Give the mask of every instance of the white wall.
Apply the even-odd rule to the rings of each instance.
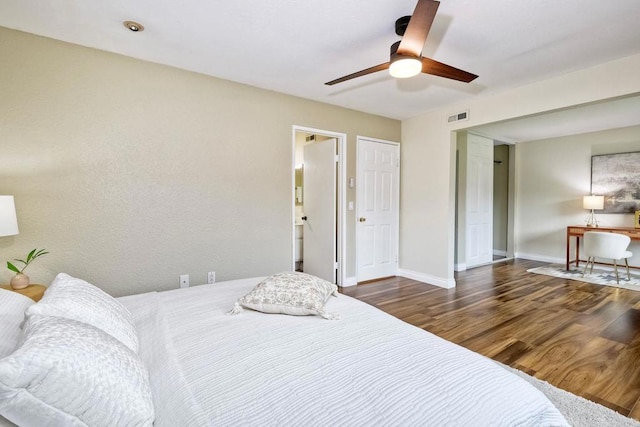
[[[216,270],[218,280],[265,275],[292,268],[292,125],[347,133],[348,172],[354,177],[357,134],[399,141],[401,122],[226,81],[6,29],[0,28],[0,194],[14,194],[21,228],[18,236],[0,238],[0,261],[24,256],[33,247],[45,248],[51,252],[28,269],[34,283],[48,283],[60,270],[88,279],[114,295],[177,288],[179,273],[190,273],[192,285],[206,282],[206,271]],[[347,212],[347,276],[355,275],[355,211]],[[0,281],[7,283],[12,274],[3,268]],[[348,189],[347,198],[355,201],[355,189]]]
[[[596,155],[640,151],[640,126],[576,135],[572,136],[520,143],[517,147],[517,220],[518,226],[516,230],[517,256],[554,262],[565,260],[566,234],[566,227],[570,225],[584,225],[588,212],[582,208],[582,196],[590,194],[591,166],[591,156]],[[634,214],[600,214],[596,212],[600,225],[633,227]],[[631,249],[635,255],[629,262],[633,265],[640,265],[640,244],[633,242]]]
[[[637,77],[637,71],[640,67],[640,55],[635,55],[584,70],[578,71],[497,94],[485,96],[480,95],[468,102],[429,112],[402,122],[402,155],[401,228],[400,268],[433,283],[453,283],[455,196],[455,139],[452,135],[452,131],[475,126],[632,94],[640,93],[640,81]],[[467,109],[471,111],[469,121],[447,124],[447,118],[449,114]]]

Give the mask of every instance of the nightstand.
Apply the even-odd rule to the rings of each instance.
[[[47,287],[43,285],[35,284],[31,284],[25,288],[16,290],[9,285],[1,285],[0,287],[11,291],[19,293],[28,297],[32,299],[37,302],[41,299]]]

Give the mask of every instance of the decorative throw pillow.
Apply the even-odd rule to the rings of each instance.
[[[138,338],[131,313],[118,301],[97,287],[83,280],[72,277],[64,273],[59,273],[48,288],[40,302],[31,306],[26,312],[27,316],[34,314],[63,317],[92,325],[115,337],[132,350],[137,353],[138,349]]]
[[[62,317],[31,315],[25,325],[23,343],[15,352],[0,361],[0,414],[18,425],[85,426],[151,426],[155,417],[147,371],[137,355],[112,336],[93,326]]]
[[[22,334],[21,328],[25,318],[25,310],[35,303],[32,299],[18,293],[0,288],[0,358],[4,357],[12,353],[18,345]]]
[[[234,309],[229,314],[238,314],[243,310],[241,306],[266,313],[276,313],[294,315],[319,315],[326,319],[338,319],[339,315],[325,312],[325,303],[331,295],[337,296],[337,286],[329,282],[312,275],[296,272],[281,272],[268,277],[254,287],[251,292],[237,300]]]

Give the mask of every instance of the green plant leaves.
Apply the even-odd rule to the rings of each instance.
[[[12,271],[16,273],[20,273],[20,270],[14,265],[10,262],[7,262],[7,268]]]
[[[25,265],[21,268],[23,269],[19,269],[13,264],[7,261],[7,267],[8,269],[17,273],[22,273],[32,261],[41,256],[48,254],[49,252],[46,251],[46,249],[40,249],[40,251],[36,248],[29,252],[26,261],[19,259],[13,259],[16,261]]]

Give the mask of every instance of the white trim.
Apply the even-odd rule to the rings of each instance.
[[[409,270],[403,269],[399,269],[398,274],[399,276],[422,282],[440,287],[449,289],[455,287],[456,285],[455,279],[448,279],[429,275]]]
[[[401,144],[398,142],[358,135],[356,136],[356,169],[355,173],[356,181],[356,203],[354,220],[355,222],[355,263],[356,283],[357,283],[359,274],[358,241],[359,243],[358,232],[359,227],[357,226],[358,211],[360,204],[360,189],[358,181],[359,173],[359,161],[358,154],[360,141],[365,140],[373,142],[392,145],[397,147],[398,153],[398,178],[396,184],[396,196],[395,201],[397,212],[396,227],[396,275],[399,271],[400,233],[400,202],[399,198],[400,188],[401,164]]]
[[[458,271],[456,272],[462,271],[466,271],[467,268],[466,263],[462,263],[458,264],[455,264],[454,267],[454,271]]]
[[[498,250],[494,249],[493,251],[493,255],[497,256],[501,256],[505,257],[507,256],[507,252],[503,250]]]
[[[559,264],[566,264],[566,258],[551,257],[543,255],[536,254],[518,253],[514,253],[514,257],[518,259],[524,259],[543,262]]]
[[[341,286],[345,281],[346,275],[345,263],[346,257],[346,187],[346,175],[347,153],[346,147],[347,143],[347,134],[342,133],[294,125],[292,127],[292,154],[291,179],[292,235],[291,258],[292,261],[291,270],[295,271],[295,174],[296,132],[312,133],[337,138],[338,162],[337,168],[338,172],[337,205],[337,260],[338,264],[337,279],[337,285]]]
[[[355,277],[347,277],[342,283],[342,287],[348,287],[357,285],[357,278]]]

